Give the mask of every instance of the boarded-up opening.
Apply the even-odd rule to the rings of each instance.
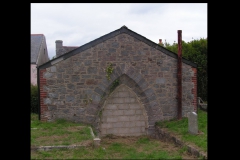
[[[133,136],[146,135],[147,133],[148,123],[148,119],[147,114],[144,107],[140,102],[137,96],[132,90],[132,89],[127,86],[123,84],[122,84],[116,88],[107,99],[104,104],[103,110],[102,111],[100,127],[100,132],[101,136],[104,136],[110,134],[121,136]]]

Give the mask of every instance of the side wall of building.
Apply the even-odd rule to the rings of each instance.
[[[37,85],[37,71],[36,64],[32,64],[30,65],[31,69],[31,84],[36,85]]]

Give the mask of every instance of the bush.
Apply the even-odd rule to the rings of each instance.
[[[31,113],[36,113],[37,115],[39,111],[38,108],[38,86],[36,85],[32,85],[31,83],[31,105],[30,103],[31,107]]]

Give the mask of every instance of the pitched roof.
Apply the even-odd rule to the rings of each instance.
[[[65,51],[64,52],[66,53],[75,49],[79,47],[80,46],[63,46],[63,48]]]
[[[62,48],[58,50],[58,54],[62,55],[75,49],[79,47],[80,46],[62,46]],[[57,55],[56,53],[55,57]]]
[[[134,37],[135,38],[141,41],[158,50],[166,54],[167,55],[177,59],[178,57],[179,56],[175,53],[163,47],[156,43],[137,33],[129,29],[125,26],[122,26],[122,27],[101,37],[94,40],[73,50],[47,62],[37,67],[40,68],[45,68],[49,67],[53,65],[52,63],[63,60],[75,55],[96,45],[103,42],[120,34],[124,33]],[[192,67],[197,67],[197,64],[190,61],[182,57],[182,62],[189,65],[194,66]]]
[[[41,45],[44,38],[44,35],[42,34],[31,34],[31,63],[36,63],[37,61],[38,56],[40,48]]]

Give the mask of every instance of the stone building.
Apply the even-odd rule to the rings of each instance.
[[[54,59],[38,67],[40,94],[40,117],[41,121],[52,121],[58,118],[62,118],[76,122],[81,122],[93,125],[100,136],[111,134],[126,136],[133,135],[150,135],[154,134],[154,126],[156,121],[169,120],[177,117],[178,100],[177,97],[177,63],[178,55],[153,42],[129,29],[125,25],[123,27],[90,42],[73,50],[61,55]],[[182,61],[182,116],[186,117],[188,112],[196,111],[197,107],[197,65],[183,58]]]
[[[57,40],[55,41],[56,45],[56,53],[55,58],[60,56],[61,55],[62,55],[75,49],[79,47],[80,46],[63,46],[63,41],[61,40]]]

